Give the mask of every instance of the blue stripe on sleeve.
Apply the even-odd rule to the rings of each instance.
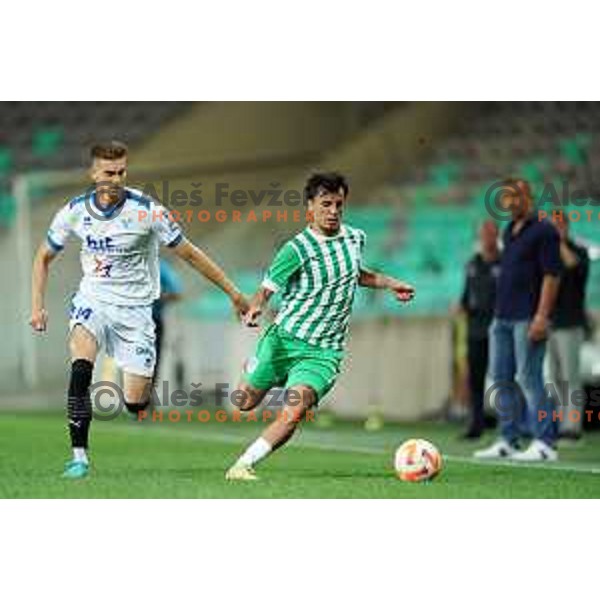
[[[47,243],[51,250],[55,252],[59,252],[63,250],[64,246],[61,245],[54,242],[51,238],[49,234],[47,236]]]
[[[175,247],[180,244],[183,240],[183,236],[180,232],[176,238],[166,245],[171,248]]]

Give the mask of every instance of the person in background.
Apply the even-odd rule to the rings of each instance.
[[[516,461],[553,461],[558,459],[556,448],[557,427],[552,415],[554,406],[545,395],[543,367],[550,322],[558,292],[562,268],[559,236],[553,224],[539,219],[529,183],[521,179],[503,181],[502,202],[511,219],[503,233],[503,248],[496,297],[494,319],[490,328],[490,371],[494,384],[497,411],[500,423],[500,438],[488,448],[476,452],[475,457],[481,459],[509,458]],[[533,439],[526,450],[520,452],[519,443],[525,430]]]
[[[155,339],[156,363],[153,383],[155,383],[158,376],[161,362],[162,348],[164,336],[164,310],[167,305],[179,301],[182,296],[183,288],[180,277],[172,265],[162,257],[159,264],[160,274],[160,297],[153,303],[152,310],[152,316],[155,326]]]
[[[560,255],[563,267],[562,277],[553,317],[553,328],[548,341],[547,365],[549,378],[560,402],[557,411],[562,412],[562,418],[559,422],[559,438],[575,441],[581,437],[584,398],[575,399],[573,393],[582,389],[580,374],[580,352],[584,339],[586,322],[585,303],[585,293],[589,270],[589,259],[587,250],[569,238],[569,223],[567,215],[563,211],[553,212],[552,220],[560,235]],[[579,419],[571,418],[572,413],[579,414]]]
[[[478,232],[480,249],[467,263],[464,289],[458,310],[467,316],[467,346],[468,380],[471,413],[469,427],[464,435],[464,439],[480,439],[485,426],[484,415],[484,392],[486,376],[488,368],[488,347],[489,341],[488,332],[494,313],[497,280],[500,272],[500,252],[498,242],[498,227],[494,221],[488,220],[481,225]]]

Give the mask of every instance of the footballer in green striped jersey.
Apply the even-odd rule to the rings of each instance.
[[[283,292],[282,305],[275,322],[285,332],[312,345],[327,349],[343,350],[354,297],[362,262],[362,254],[366,239],[365,232],[342,224],[335,235],[327,236],[310,226],[286,243],[278,253],[262,285],[266,289],[274,293]]]
[[[287,442],[309,410],[317,405],[333,386],[339,373],[355,293],[358,286],[389,290],[402,302],[409,302],[416,292],[411,285],[388,276],[370,271],[363,264],[363,254],[366,242],[366,233],[341,222],[349,190],[345,177],[335,173],[311,175],[305,186],[305,197],[313,217],[311,224],[281,247],[243,319],[247,326],[257,327],[259,318],[273,294],[282,293],[282,303],[274,322],[262,334],[253,357],[246,362],[241,382],[235,397],[241,410],[252,410],[262,401],[269,390],[277,386],[286,390],[284,405],[277,417],[226,473],[229,480],[255,480],[254,465]]]

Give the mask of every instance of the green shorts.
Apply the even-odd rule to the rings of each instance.
[[[244,366],[243,379],[256,389],[268,390],[274,387],[290,388],[299,385],[309,386],[315,391],[319,402],[329,392],[334,385],[338,375],[343,357],[343,352],[336,350],[320,348],[290,335],[277,325],[273,324],[264,332],[257,345],[255,355],[248,360]]]

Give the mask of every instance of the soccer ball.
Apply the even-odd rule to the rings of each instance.
[[[431,443],[425,440],[419,439],[412,439],[403,443],[397,450],[395,454],[394,466],[397,475],[402,481],[413,482],[419,482],[431,480],[439,474],[442,468],[442,456],[438,449]]]

